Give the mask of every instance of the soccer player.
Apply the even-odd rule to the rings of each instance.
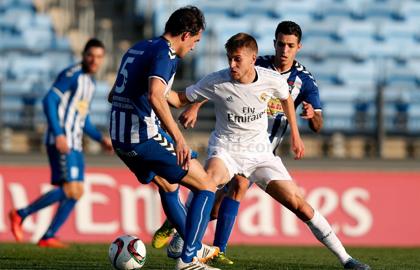
[[[43,106],[48,125],[45,142],[51,170],[51,184],[56,187],[27,206],[18,210],[12,209],[9,214],[12,232],[18,243],[23,240],[22,224],[25,218],[43,208],[57,202],[60,203],[48,229],[38,243],[40,247],[62,248],[68,246],[55,237],[56,233],[66,220],[77,202],[83,194],[84,166],[84,158],[82,150],[82,139],[84,132],[95,140],[101,143],[106,150],[113,151],[110,139],[102,135],[90,121],[89,110],[91,102],[95,89],[95,81],[93,76],[102,66],[105,55],[105,48],[102,42],[96,39],[90,39],[85,45],[82,56],[82,62],[65,69],[58,76],[52,87],[43,99]]]
[[[211,100],[216,103],[216,126],[209,140],[207,170],[219,185],[228,181],[236,174],[241,174],[256,184],[277,201],[289,209],[308,226],[316,238],[325,245],[335,254],[346,269],[370,269],[370,267],[352,258],[346,251],[329,224],[323,216],[306,202],[281,161],[279,157],[274,156],[269,138],[265,132],[259,132],[268,128],[266,116],[267,104],[271,98],[278,98],[291,130],[291,145],[296,159],[300,159],[304,153],[304,147],[300,137],[296,122],[293,102],[287,81],[276,71],[255,66],[258,50],[255,38],[242,32],[230,38],[225,45],[230,68],[210,74],[194,85],[187,88],[184,98],[180,92],[180,101],[186,98],[191,102],[196,101]]]
[[[134,174],[141,183],[147,184],[153,181],[159,186],[162,204],[168,218],[175,227],[185,241],[182,253],[176,264],[176,269],[216,269],[202,263],[197,257],[206,260],[218,254],[219,249],[205,246],[200,243],[205,232],[213,204],[216,184],[196,159],[191,159],[191,152],[170,111],[169,104],[178,104],[176,97],[170,90],[173,82],[179,59],[187,55],[199,41],[205,26],[205,20],[202,13],[197,7],[188,6],[179,9],[172,13],[165,26],[165,31],[162,36],[152,39],[138,42],[125,53],[122,59],[117,78],[109,97],[112,104],[110,124],[110,135],[115,152]],[[173,190],[170,184],[181,184],[194,191],[194,196],[187,214],[185,209],[178,197],[178,189]]]
[[[301,42],[302,32],[300,26],[293,22],[289,21],[282,21],[276,28],[274,41],[275,55],[258,57],[256,61],[256,65],[277,71],[287,80],[292,97],[295,101],[294,105],[297,107],[302,104],[302,112],[301,117],[309,121],[309,126],[315,133],[321,130],[323,122],[318,87],[313,77],[309,71],[295,59],[298,52],[302,46]],[[216,198],[212,213],[211,218],[218,219],[214,241],[214,245],[219,247],[221,252],[212,260],[225,264],[233,264],[233,261],[228,258],[225,254],[227,243],[233,227],[238,211],[240,201],[244,196],[250,185],[249,181],[241,175],[235,175],[233,180],[227,184],[225,188],[220,190],[216,194]],[[284,115],[279,99],[271,99],[268,104],[268,132],[273,153],[280,144],[286,132],[288,125],[287,119]],[[185,128],[194,127],[197,117],[199,108],[205,103],[203,102],[193,104],[181,114],[180,121]],[[155,234],[152,243],[155,247],[160,248],[167,242],[173,231],[173,227],[167,220]],[[225,192],[228,192],[228,196],[224,198]]]

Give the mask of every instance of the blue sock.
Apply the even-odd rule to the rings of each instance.
[[[184,239],[184,244],[183,251],[181,257],[184,262],[191,262],[194,256],[196,256],[196,252],[198,248],[201,248],[201,242],[207,227],[210,217],[210,213],[213,206],[215,194],[213,192],[205,190],[195,192],[189,208],[187,217],[186,222],[186,235]]]
[[[160,195],[163,208],[166,215],[171,224],[175,227],[177,231],[181,236],[184,240],[186,221],[187,211],[182,203],[179,198],[179,187],[176,191],[172,192],[166,192],[159,190]]]
[[[62,226],[67,219],[69,215],[73,209],[77,201],[78,200],[67,198],[67,197],[61,201],[58,208],[56,213],[48,229],[42,238],[43,239],[48,239],[54,237],[59,228]]]
[[[238,211],[240,203],[237,201],[227,197],[225,197],[222,202],[219,210],[216,228],[215,237],[213,245],[219,247],[221,252],[225,252],[228,240],[232,231]]]
[[[36,200],[30,204],[26,207],[19,210],[17,212],[22,218],[23,219],[35,212],[65,198],[65,194],[62,188],[58,187],[42,195]]]

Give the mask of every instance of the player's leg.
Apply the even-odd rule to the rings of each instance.
[[[213,261],[222,264],[233,264],[233,261],[229,259],[226,255],[226,251],[227,243],[233,229],[234,224],[237,216],[240,203],[241,200],[245,195],[250,183],[244,176],[236,175],[228,184],[229,186],[228,195],[224,197],[220,207],[218,214],[218,218],[216,228],[214,241],[213,245],[219,247],[221,251],[218,256],[213,259]]]
[[[58,181],[53,182],[61,185],[65,196],[59,201],[59,205],[49,227],[38,243],[39,246],[44,247],[58,247],[56,248],[66,247],[67,245],[57,240],[55,236],[58,231],[66,221],[73,210],[76,203],[82,196],[84,192],[83,184],[84,176],[84,159],[83,154],[79,151],[70,150],[72,151],[68,154],[61,156],[61,165],[60,163],[61,176]]]
[[[152,239],[152,246],[156,248],[161,248],[167,244],[170,238],[175,231],[175,226],[172,224],[175,224],[179,227],[185,228],[186,213],[187,211],[184,206],[179,197],[179,184],[171,184],[167,181],[161,177],[155,176],[152,181],[159,187],[159,191],[163,208],[165,212],[169,214],[168,218],[167,218],[163,224],[155,233]]]
[[[303,197],[298,186],[294,182],[279,158],[277,156],[272,160],[269,159],[261,164],[261,165],[250,177],[250,179],[257,179],[256,184],[277,201],[296,214],[297,217],[307,224],[309,228],[317,239],[331,250],[337,257],[344,266],[351,262],[351,269],[371,269],[366,265],[361,263],[354,259],[348,254],[328,222],[321,214],[310,206]],[[269,180],[271,179],[281,179],[279,180]]]
[[[30,215],[52,204],[65,198],[65,194],[61,186],[58,186],[37,198],[37,199],[25,207],[18,210],[12,209],[9,214],[11,225],[12,233],[17,241],[23,241],[23,234],[22,225],[25,218]],[[51,146],[47,146],[47,152],[49,160],[51,170],[51,174],[52,184],[55,185],[61,182],[61,177],[63,170],[62,166],[60,162],[61,158],[61,154],[57,151],[55,147]]]

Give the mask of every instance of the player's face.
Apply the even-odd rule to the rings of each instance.
[[[291,66],[297,54],[301,47],[301,43],[297,40],[299,39],[294,35],[284,35],[286,34],[279,33],[276,40],[274,42],[276,58],[281,65],[284,66]]]
[[[196,35],[191,35],[191,33],[187,32],[182,34],[181,38],[182,42],[182,46],[180,46],[180,48],[177,54],[180,58],[182,58],[187,55],[190,51],[192,51],[200,40],[201,39],[202,31],[201,31]]]
[[[97,73],[103,63],[105,55],[105,51],[103,48],[99,47],[90,47],[83,55],[83,65],[87,72],[91,74]]]
[[[229,63],[231,78],[241,83],[248,83],[253,81],[255,76],[254,71],[254,66],[256,58],[256,52],[246,47],[236,49],[238,50],[231,52],[227,52],[228,63]]]

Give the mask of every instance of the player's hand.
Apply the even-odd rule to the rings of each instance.
[[[102,142],[101,140],[101,144],[104,150],[110,153],[113,153],[113,148],[111,140],[109,137],[103,137]]]
[[[181,124],[185,129],[190,128],[188,127],[194,128],[195,124],[197,120],[198,113],[198,109],[197,106],[190,106],[186,109],[185,109],[179,117],[178,119]]]
[[[292,138],[292,145],[291,143],[292,151],[293,151],[295,155],[294,159],[297,160],[303,158],[304,154],[304,145],[302,139],[299,137],[295,137],[297,138]]]
[[[304,119],[311,119],[313,118],[315,113],[312,105],[311,104],[304,101],[303,102],[302,113],[299,115]]]
[[[58,151],[62,154],[68,154],[70,151],[70,149],[67,143],[67,140],[65,135],[59,135],[55,137],[55,145]]]
[[[177,164],[183,168],[181,169],[187,170],[189,169],[189,165],[191,158],[191,153],[190,149],[184,140],[183,138],[182,140],[175,141],[176,145],[175,148],[177,160]]]

